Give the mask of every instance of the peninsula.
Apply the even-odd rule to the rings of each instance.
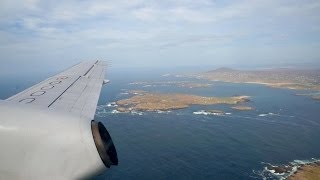
[[[225,104],[234,105],[239,103],[248,101],[250,96],[244,96],[222,97],[206,97],[189,94],[175,93],[155,93],[138,90],[135,90],[128,92],[135,95],[127,99],[120,100],[115,103],[118,105],[117,110],[121,112],[140,111],[157,111],[159,110],[164,111],[178,109],[186,108],[192,105],[204,105]]]
[[[220,68],[218,69],[201,73],[185,75],[179,77],[190,77],[200,79],[204,79],[214,81],[218,81],[240,83],[250,83],[261,84],[272,87],[277,88],[295,89],[306,90],[320,90],[320,70],[306,70],[288,69],[284,68],[280,69],[253,70],[238,70],[227,68]]]

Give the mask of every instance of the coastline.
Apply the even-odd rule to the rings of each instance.
[[[270,177],[278,179],[295,180],[316,180],[320,179],[320,160],[312,158],[311,160],[294,160],[293,162],[289,162],[288,164],[277,165],[267,164],[267,165],[262,173],[263,175],[264,173],[264,177]]]
[[[300,165],[302,166],[298,168],[296,172],[288,177],[287,180],[316,180],[320,179],[320,161],[304,165]]]

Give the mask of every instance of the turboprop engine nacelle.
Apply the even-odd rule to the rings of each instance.
[[[100,174],[106,170],[112,165],[118,165],[117,153],[111,138],[105,127],[101,122],[97,122],[93,120],[83,119],[73,115],[64,113],[59,113],[45,109],[40,109],[8,102],[0,101],[0,161],[0,179],[82,179],[94,176]]]

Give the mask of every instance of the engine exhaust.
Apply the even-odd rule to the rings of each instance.
[[[105,127],[101,122],[97,122],[93,120],[92,119],[91,126],[92,132],[95,144],[102,161],[106,167],[110,168],[111,165],[118,165],[118,159],[116,150],[110,135]]]

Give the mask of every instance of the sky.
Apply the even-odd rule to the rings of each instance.
[[[307,65],[316,66],[320,65],[320,0],[221,0],[160,0],[119,0],[115,1],[103,0],[99,1],[75,0],[62,1],[20,0],[0,0],[0,72],[12,72],[12,68],[19,70],[38,70],[59,69],[74,64],[79,61],[97,59],[108,60],[114,68],[143,68],[197,66],[215,67],[220,66],[232,67],[243,66],[268,66]]]

